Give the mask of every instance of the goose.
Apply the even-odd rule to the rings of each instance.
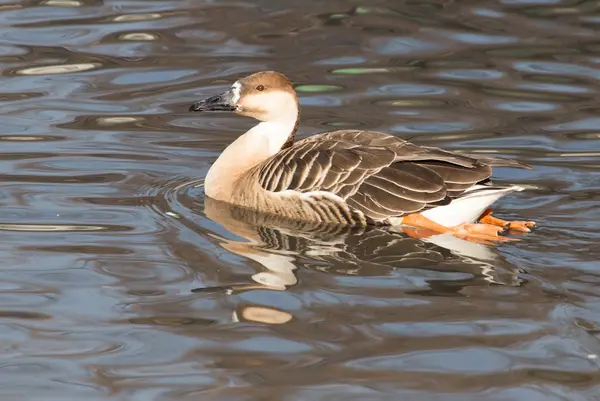
[[[416,227],[431,233],[447,233],[460,236],[500,239],[507,231],[530,232],[535,225],[533,221],[506,221],[492,215],[491,205],[504,195],[525,189],[516,185],[495,185],[490,179],[493,167],[532,168],[516,160],[480,155],[465,155],[433,147],[417,145],[389,134],[362,130],[339,130],[320,133],[295,142],[295,136],[299,123],[299,102],[292,83],[285,75],[274,71],[260,71],[238,80],[225,92],[194,103],[189,110],[194,112],[227,111],[256,119],[260,122],[238,138],[225,149],[210,168],[204,182],[204,190],[207,197],[241,207],[293,220],[355,226],[379,225]]]

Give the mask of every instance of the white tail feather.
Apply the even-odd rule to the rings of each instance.
[[[517,191],[522,191],[524,188],[515,185],[507,187],[488,187],[480,185],[476,185],[468,190],[460,197],[453,200],[450,204],[433,208],[421,213],[425,217],[441,225],[448,227],[452,227],[464,223],[473,223],[480,217],[482,213],[500,198],[509,193]]]

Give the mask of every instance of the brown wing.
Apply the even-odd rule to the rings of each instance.
[[[349,206],[362,212],[372,220],[379,221],[394,216],[400,216],[448,203],[476,184],[488,180],[492,172],[491,165],[506,165],[512,167],[525,167],[515,162],[488,157],[481,159],[442,150],[437,148],[418,146],[390,135],[367,131],[334,131],[307,138],[276,154],[259,167],[258,178],[260,185],[267,190],[275,192],[290,190],[302,192],[326,191],[344,199]]]

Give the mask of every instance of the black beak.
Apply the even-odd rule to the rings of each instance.
[[[198,102],[193,104],[189,109],[189,111],[234,111],[236,108],[233,102],[233,93],[230,89],[229,91],[223,93]]]

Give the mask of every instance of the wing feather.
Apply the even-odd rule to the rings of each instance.
[[[445,162],[435,161],[424,161],[419,163],[420,166],[426,167],[433,171],[447,183],[466,184],[470,184],[472,185],[478,182],[482,181],[491,176],[492,168],[486,165],[477,166],[467,169],[461,166]]]
[[[382,221],[390,217],[400,216],[449,203],[452,199],[460,196],[467,190],[477,184],[488,183],[494,166],[529,168],[520,162],[492,157],[460,154],[433,147],[419,146],[393,136],[369,131],[343,130],[319,134],[297,142],[258,166],[256,176],[260,185],[266,190],[276,192],[292,190],[303,193],[325,191],[345,200],[348,207],[362,213],[372,221]],[[333,205],[331,199],[324,198],[315,203],[315,210],[321,219],[345,219],[340,208]]]

